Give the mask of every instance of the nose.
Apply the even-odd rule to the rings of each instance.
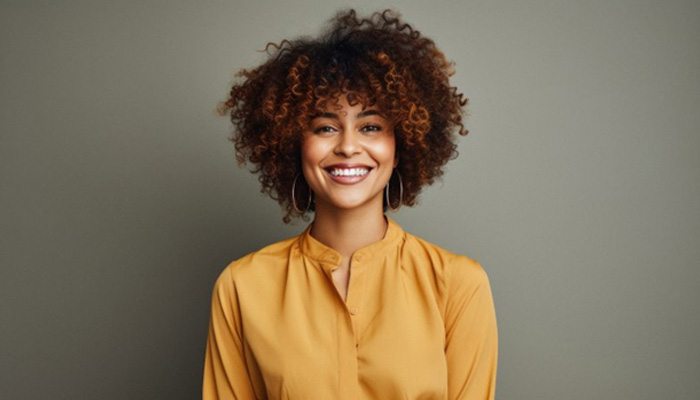
[[[338,137],[338,142],[335,147],[334,151],[336,155],[342,155],[346,157],[350,157],[355,154],[359,153],[361,150],[361,144],[357,135],[353,132],[345,128]]]

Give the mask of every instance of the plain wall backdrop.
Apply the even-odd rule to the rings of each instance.
[[[214,113],[238,69],[261,63],[265,43],[305,34],[314,35],[337,10],[352,3],[335,1],[0,1],[0,399],[191,399],[199,397],[212,281],[229,262],[263,246],[301,232],[308,222],[284,226],[278,205],[260,194],[257,178],[235,164],[229,120]],[[449,164],[443,180],[423,192],[419,206],[392,214],[407,231],[480,261],[491,276],[501,337],[497,399],[697,399],[700,394],[700,51],[700,3],[696,1],[597,0],[593,1],[416,1],[352,1],[359,10],[374,11],[391,5],[457,63],[453,83],[469,97],[468,136],[460,138],[460,157]]]

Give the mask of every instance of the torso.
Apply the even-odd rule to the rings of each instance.
[[[341,256],[337,263],[325,246],[304,235],[273,244],[232,262],[222,274],[216,293],[225,312],[215,322],[225,330],[229,325],[226,315],[232,315],[242,335],[243,351],[252,387],[258,397],[279,400],[296,398],[313,399],[446,399],[448,394],[448,360],[446,355],[448,292],[448,281],[463,292],[472,293],[483,275],[478,264],[396,228],[388,232],[387,241],[365,247],[355,258]]]

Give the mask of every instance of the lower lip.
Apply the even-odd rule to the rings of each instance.
[[[341,176],[343,175],[336,176],[332,175],[329,171],[325,171],[332,181],[340,184],[349,185],[355,184],[360,182],[364,180],[372,171],[372,169],[370,169],[367,174],[359,176]]]

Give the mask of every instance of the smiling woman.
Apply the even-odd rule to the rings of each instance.
[[[421,189],[442,175],[445,163],[456,154],[455,133],[466,134],[461,119],[467,100],[449,82],[453,67],[433,43],[389,10],[359,19],[353,10],[337,14],[327,32],[317,39],[284,40],[273,48],[268,61],[252,70],[243,70],[220,111],[229,114],[235,128],[232,138],[239,163],[253,163],[263,188],[286,209],[284,222],[313,213],[313,222],[299,235],[277,242],[235,260],[223,270],[214,285],[204,368],[203,399],[494,399],[497,361],[497,328],[490,286],[486,272],[476,260],[451,252],[407,232],[384,212],[404,205],[413,206]]]

